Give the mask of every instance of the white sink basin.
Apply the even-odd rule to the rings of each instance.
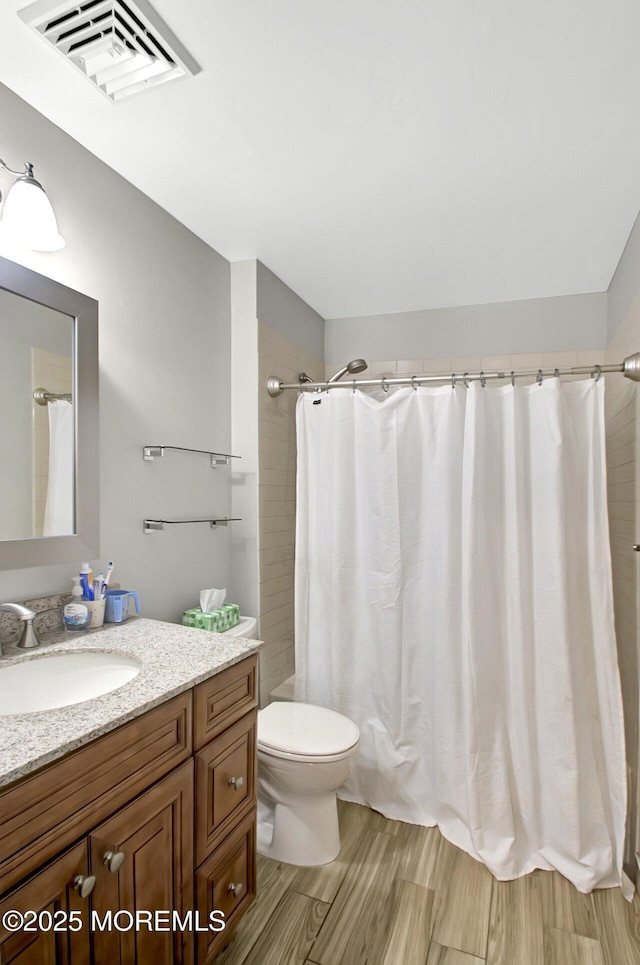
[[[141,664],[133,659],[119,654],[93,651],[78,651],[51,654],[4,667],[0,664],[0,716],[40,711],[73,705],[109,693],[135,678],[141,670]]]

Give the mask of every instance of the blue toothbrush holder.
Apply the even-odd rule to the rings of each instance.
[[[106,603],[104,621],[111,623],[120,623],[126,621],[129,615],[129,606],[130,600],[134,600],[137,614],[140,614],[140,602],[138,592],[134,591],[118,590],[115,589],[106,591]]]

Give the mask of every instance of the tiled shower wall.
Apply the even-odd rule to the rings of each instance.
[[[640,425],[638,421],[639,389],[637,384],[618,375],[606,376],[606,418],[609,514],[610,523],[616,632],[624,704],[626,745],[629,785],[625,863],[627,871],[637,880],[638,871],[634,854],[640,850],[639,737],[639,682],[640,664],[638,643],[638,565],[640,556],[631,549],[640,536],[637,525],[640,493]],[[636,304],[616,331],[609,344],[606,362],[615,364],[640,349],[640,304]]]
[[[300,373],[304,371],[317,381],[322,378],[323,362],[264,323],[259,322],[258,333],[259,368],[259,534],[260,636],[265,643],[261,655],[260,703],[264,707],[272,690],[294,672],[294,578],[296,443],[295,410],[297,392],[288,390],[276,399],[272,399],[264,386],[269,375],[277,375],[283,382],[297,382]]]

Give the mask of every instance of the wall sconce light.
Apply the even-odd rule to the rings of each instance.
[[[53,208],[42,186],[33,176],[33,165],[29,162],[25,163],[24,172],[14,171],[0,158],[0,168],[17,178],[8,191],[4,202],[1,221],[3,234],[9,236],[22,246],[37,251],[56,251],[64,248],[65,240],[59,232]]]

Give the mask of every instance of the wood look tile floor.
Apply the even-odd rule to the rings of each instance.
[[[629,905],[618,888],[581,895],[560,873],[539,871],[511,882],[497,882],[485,867],[445,840],[438,830],[390,821],[366,807],[339,802],[342,849],[334,863],[317,868],[301,868],[258,858],[258,898],[240,924],[235,939],[216,960],[216,965],[640,965],[640,898]]]

